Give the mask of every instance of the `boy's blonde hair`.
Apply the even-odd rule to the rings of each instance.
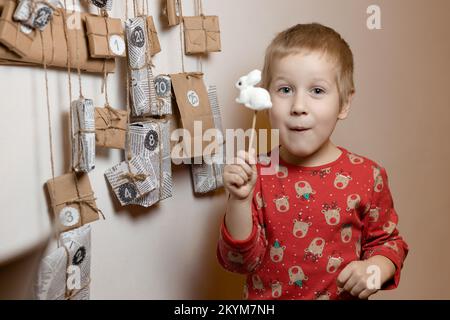
[[[353,72],[354,68],[353,61],[353,55],[349,46],[345,40],[333,29],[322,25],[318,23],[311,23],[309,24],[298,24],[278,34],[272,41],[266,51],[264,65],[262,73],[262,87],[269,89],[272,80],[271,78],[272,66],[274,59],[280,59],[289,55],[314,51],[324,53],[329,58],[336,63],[337,68],[336,81],[339,93],[341,107],[346,103],[349,95],[354,92]]]

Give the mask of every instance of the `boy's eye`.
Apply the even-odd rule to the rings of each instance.
[[[278,90],[278,92],[282,93],[283,94],[289,94],[293,91],[292,90],[290,87],[284,86],[282,88],[281,86]]]
[[[312,89],[312,92],[317,95],[319,95],[325,93],[325,92],[322,88],[316,87]]]

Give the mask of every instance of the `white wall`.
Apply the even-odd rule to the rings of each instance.
[[[262,68],[264,49],[276,33],[296,23],[316,21],[334,27],[349,43],[355,55],[357,95],[351,117],[339,126],[334,136],[335,142],[382,163],[388,170],[392,190],[400,217],[400,229],[411,246],[399,290],[380,294],[379,298],[450,298],[448,271],[450,260],[441,257],[441,250],[450,240],[447,230],[449,201],[446,183],[449,179],[450,148],[446,140],[448,136],[450,98],[449,94],[450,52],[448,21],[450,2],[443,0],[427,1],[309,0],[245,0],[204,0],[205,13],[220,15],[222,53],[213,53],[203,63],[207,83],[218,85],[224,128],[249,128],[252,113],[233,103],[236,93],[234,82],[241,75],[254,68]],[[216,262],[215,251],[219,225],[225,208],[225,193],[221,192],[202,197],[193,197],[189,167],[173,166],[174,196],[149,209],[118,206],[103,176],[104,171],[122,159],[119,150],[98,151],[95,170],[89,174],[97,202],[108,220],[92,223],[92,298],[161,299],[240,298],[243,277],[225,272]],[[0,259],[30,245],[49,230],[47,208],[43,191],[43,183],[51,177],[43,70],[38,68],[0,67],[0,125],[1,129],[0,186]],[[49,74],[56,166],[56,175],[64,174],[68,166],[68,130],[65,124],[68,105],[67,74],[63,71],[50,70]],[[166,29],[158,18],[156,22],[163,51],[155,57],[156,73],[178,73],[181,69],[178,28]],[[125,108],[123,63],[119,63],[115,74],[110,77],[109,95],[112,107]],[[83,75],[83,90],[86,97],[93,98],[96,105],[103,105],[100,76]],[[366,9],[371,4],[381,5],[383,30],[371,31],[366,28]],[[195,58],[186,57],[187,72],[198,70],[199,65]],[[149,1],[151,14],[159,17],[160,1]],[[183,0],[185,15],[193,14],[193,1]],[[112,16],[123,17],[125,13],[116,6]],[[411,188],[418,181],[430,187]],[[74,73],[74,97],[78,90]]]

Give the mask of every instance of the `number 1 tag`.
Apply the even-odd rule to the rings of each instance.
[[[115,55],[120,56],[124,55],[125,49],[125,43],[123,39],[120,36],[116,35],[111,35],[109,39],[109,45],[111,52]]]

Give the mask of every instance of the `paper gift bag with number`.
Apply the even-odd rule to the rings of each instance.
[[[206,130],[215,128],[207,91],[203,79],[203,73],[180,73],[176,74],[171,74],[172,84],[173,89],[181,120],[182,127],[188,131],[190,137],[183,137],[183,146],[185,154],[191,158],[198,158],[205,154],[210,153],[211,148],[206,148],[211,144],[217,144],[217,140],[209,141],[203,139],[203,135]]]
[[[113,18],[89,16],[86,19],[86,26],[89,45],[90,56],[94,58],[105,58],[126,57],[126,47],[124,39],[124,33],[121,20]]]
[[[95,113],[92,99],[79,98],[78,100],[73,101],[71,105],[72,135],[72,159],[73,169],[78,172],[89,172],[95,168]]]
[[[156,188],[146,195],[137,199],[132,201],[131,203],[146,207],[148,207],[159,201],[172,196],[172,176],[170,150],[170,120],[153,119],[145,122],[138,122],[130,124],[128,132],[127,149],[132,157],[140,155],[147,161],[145,165],[153,167],[156,177],[157,183]],[[148,171],[152,170],[149,167]]]
[[[96,205],[94,194],[87,174],[77,174],[72,172],[49,180],[46,183],[51,204],[58,230],[62,232],[76,228],[99,219],[99,214],[102,214]]]
[[[217,52],[221,51],[220,31],[219,26],[219,20],[217,16],[208,16],[200,15],[202,16],[183,17],[185,44],[185,54],[194,54],[212,52]]]
[[[136,199],[144,196],[156,188],[157,180],[153,167],[150,161],[144,158],[140,155],[137,155],[127,162],[124,161],[107,170],[105,174],[106,177],[122,206],[130,203]]]
[[[121,110],[115,109],[109,106],[106,106],[102,108],[95,108],[95,134],[96,146],[119,149],[124,149],[125,145],[127,125],[127,113],[125,110]]]
[[[126,30],[128,50],[128,59],[131,76],[131,82],[130,91],[132,106],[132,113],[137,116],[150,115],[160,115],[156,99],[156,94],[149,47],[149,42],[147,33],[146,18],[141,16],[130,19],[126,21]]]
[[[59,239],[61,246],[43,258],[38,271],[34,288],[35,296],[36,300],[89,300],[90,290],[89,286],[90,282],[91,250],[91,230],[90,226],[85,226],[80,228],[70,231],[61,234]]]

